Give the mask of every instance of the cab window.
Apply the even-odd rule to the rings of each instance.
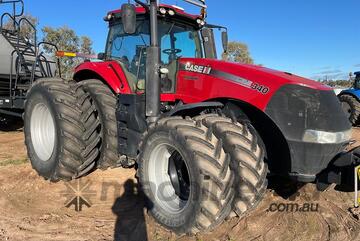
[[[118,60],[124,69],[129,72],[128,75],[131,74],[138,79],[145,79],[146,68],[146,49],[149,45],[150,42],[149,27],[148,21],[142,20],[144,21],[138,21],[136,34],[131,35],[125,34],[123,30],[123,26],[120,22],[112,26],[110,31],[107,52],[107,56],[111,59]]]
[[[121,21],[111,24],[107,45],[106,54],[108,59],[117,60],[122,67],[124,71],[131,88],[135,91],[138,90],[145,90],[147,48],[150,44],[150,32],[149,20],[139,18],[137,24],[136,33],[131,35],[124,33]],[[202,58],[202,50],[200,36],[198,30],[191,26],[185,24],[170,22],[163,20],[159,20],[159,34],[161,53],[161,64],[167,67],[169,71],[168,76],[162,79],[162,91],[167,93],[175,91],[176,74],[178,66],[177,61],[180,57],[198,58]]]
[[[198,31],[191,27],[177,23],[173,23],[162,21],[160,23],[159,29],[161,37],[161,60],[163,64],[168,64],[177,59],[181,57],[198,58],[202,58],[202,52],[199,34]]]

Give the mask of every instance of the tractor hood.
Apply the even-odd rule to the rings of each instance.
[[[291,157],[290,175],[294,176],[303,181],[315,181],[315,176],[327,167],[329,163],[337,154],[343,150],[349,141],[351,133],[351,127],[332,88],[311,80],[288,73],[278,71],[258,66],[232,63],[222,61],[203,59],[181,59],[178,73],[177,95],[185,102],[220,101],[235,100],[240,102],[247,110],[255,107],[265,113],[279,129],[287,142]]]
[[[216,60],[208,59],[181,59],[181,63],[189,66],[194,65],[200,66],[200,71],[202,66],[207,67],[211,67],[213,71],[219,71],[239,77],[248,80],[255,81],[263,83],[275,83],[280,86],[287,84],[299,85],[310,88],[314,89],[323,90],[331,90],[332,88],[315,81],[298,76],[291,73],[279,71],[260,66],[247,64],[236,63]]]
[[[330,92],[333,89],[316,81],[311,80],[289,73],[274,70],[259,66],[235,63],[209,59],[180,58],[178,81],[179,79],[177,94],[181,94],[183,99],[185,94],[190,98],[189,102],[202,101],[209,99],[222,98],[230,98],[239,99],[240,95],[242,100],[249,103],[264,111],[274,94],[282,87],[291,85],[313,90]],[[195,98],[187,94],[192,94],[191,88],[196,90]]]

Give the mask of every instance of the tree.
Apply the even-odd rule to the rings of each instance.
[[[78,36],[75,31],[66,26],[64,26],[59,28],[45,27],[42,30],[44,36],[43,41],[55,44],[59,50],[63,51],[72,52],[81,52],[87,54],[92,54],[93,52],[92,46],[92,42],[90,38],[86,36]],[[77,58],[62,57],[60,60],[60,64],[62,75],[62,77],[68,79],[72,78],[74,68],[82,61]],[[48,45],[44,45],[44,51],[49,54],[53,53],[54,49],[53,47]]]
[[[80,52],[86,54],[90,55],[95,53],[94,52],[92,48],[93,43],[91,39],[90,38],[86,36],[82,36],[81,39],[81,41]]]
[[[249,64],[253,64],[254,62],[251,56],[247,45],[243,43],[239,42],[231,41],[233,42],[229,42],[227,52],[222,54],[222,59],[227,61],[244,63]]]

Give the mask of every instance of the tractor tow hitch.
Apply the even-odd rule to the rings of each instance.
[[[360,147],[357,147],[347,152],[342,152],[336,157],[334,159],[327,168],[318,175],[316,182],[318,191],[323,191],[328,188],[332,184],[336,184],[348,190],[355,190],[355,207],[358,207],[360,203],[359,191],[358,191],[360,184]]]

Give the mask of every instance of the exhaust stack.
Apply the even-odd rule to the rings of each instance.
[[[158,33],[158,20],[157,16],[158,6],[157,0],[150,0],[150,5],[149,9],[150,15],[150,38],[151,44],[147,51],[147,55],[146,82],[146,115],[150,123],[155,122],[159,118],[160,112],[160,75],[159,71],[160,67],[160,51]]]

